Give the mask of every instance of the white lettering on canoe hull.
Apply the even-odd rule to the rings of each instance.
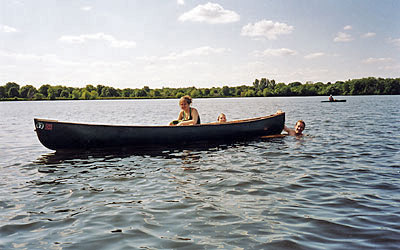
[[[53,128],[53,124],[49,123],[45,123],[39,122],[36,124],[36,128],[39,129],[44,130],[42,129],[47,130],[52,130]]]
[[[44,123],[40,122],[39,121],[36,125],[36,128],[39,129],[44,129]]]

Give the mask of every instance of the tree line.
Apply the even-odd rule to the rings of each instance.
[[[309,82],[303,84],[300,82],[293,82],[288,84],[275,82],[266,78],[256,79],[252,85],[244,85],[233,87],[228,86],[207,88],[198,88],[194,87],[178,88],[162,87],[164,88],[151,89],[147,86],[140,88],[128,88],[120,89],[108,86],[100,85],[95,86],[91,85],[87,85],[83,88],[68,87],[59,85],[53,86],[45,84],[38,89],[31,85],[21,86],[14,82],[8,82],[4,86],[0,86],[0,100],[4,101],[11,100],[70,100],[113,99],[118,99],[160,98],[179,98],[185,95],[189,95],[194,98],[242,97],[263,97],[286,96],[314,96],[337,95],[396,95],[400,94],[400,78],[381,78],[369,77],[360,79],[350,79],[346,81],[336,81],[335,83]]]

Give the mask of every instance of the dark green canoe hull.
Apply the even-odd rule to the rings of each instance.
[[[35,130],[40,141],[45,147],[54,150],[113,148],[118,147],[159,147],[169,148],[175,146],[182,146],[203,143],[229,142],[234,141],[248,140],[263,136],[279,134],[282,132],[285,120],[285,113],[282,113],[269,116],[228,122],[226,123],[215,123],[187,126],[126,126],[85,124],[64,122],[59,122],[54,120],[38,119],[34,118]]]

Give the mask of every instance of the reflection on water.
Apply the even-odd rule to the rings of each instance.
[[[121,159],[135,156],[150,157],[159,157],[167,159],[175,158],[179,158],[183,160],[192,160],[200,158],[196,152],[209,151],[209,152],[227,149],[229,147],[236,147],[240,145],[246,145],[246,142],[224,144],[212,143],[207,144],[184,146],[170,147],[167,149],[164,147],[157,148],[153,147],[147,148],[131,148],[127,147],[121,148],[94,149],[88,150],[73,150],[55,151],[41,155],[34,163],[42,165],[56,165],[68,161],[70,162],[75,160],[80,161],[100,161],[110,159]]]
[[[31,119],[25,124],[25,118],[32,110],[20,103],[14,106],[12,112],[21,116],[10,118],[21,135],[4,133],[0,151],[8,155],[2,157],[0,181],[0,249],[174,249],[178,248],[201,249],[397,249],[400,243],[399,212],[400,197],[399,168],[400,129],[398,103],[400,97],[367,97],[348,97],[345,105],[321,105],[319,98],[268,98],[213,100],[195,100],[205,119],[219,113],[215,108],[238,106],[235,112],[242,118],[255,107],[259,107],[259,114],[272,113],[278,109],[286,110],[288,127],[301,117],[306,121],[305,137],[270,138],[242,143],[186,148],[141,150],[123,149],[100,151],[51,152],[40,145],[32,131],[33,123]],[[130,108],[151,114],[148,109],[157,105],[157,101],[143,102],[118,101],[114,102],[95,102],[99,109],[120,117],[118,108],[126,112]],[[58,114],[77,122],[67,108],[79,110],[83,108],[96,112],[92,102],[57,102],[42,112],[53,118]],[[3,131],[11,129],[1,121]],[[145,123],[156,118],[150,117]],[[170,99],[163,104],[168,106]],[[174,100],[170,103],[176,108]],[[379,132],[379,136],[370,135]]]

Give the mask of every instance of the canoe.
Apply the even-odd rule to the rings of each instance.
[[[35,118],[34,121],[35,128],[39,141],[47,148],[58,151],[61,150],[94,149],[127,147],[138,148],[147,148],[156,147],[169,148],[177,146],[183,146],[196,144],[221,143],[236,141],[249,140],[263,136],[280,134],[283,130],[285,119],[285,112],[273,115],[248,119],[231,121],[224,123],[211,123],[188,126],[137,126],[115,125],[88,124],[65,122],[60,122],[56,120],[52,120]]]
[[[323,102],[346,102],[346,100],[335,100],[333,101],[320,101]]]

